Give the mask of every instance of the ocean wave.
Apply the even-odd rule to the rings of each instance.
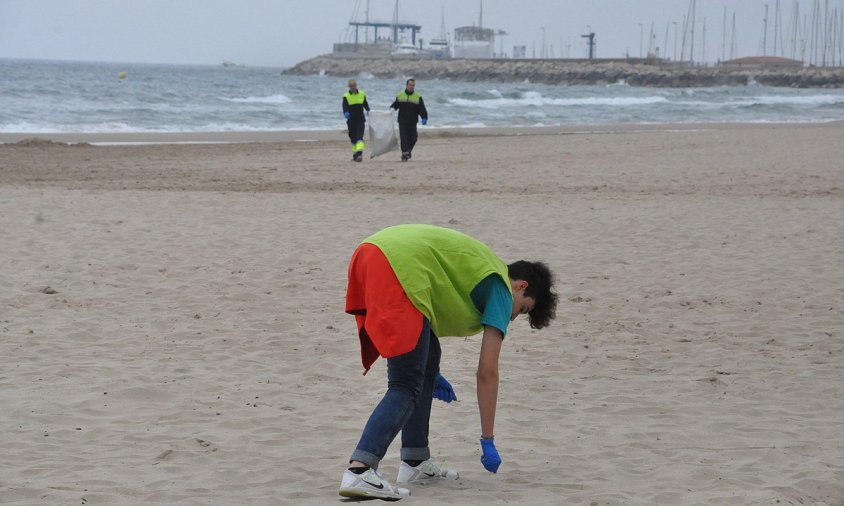
[[[840,105],[844,106],[844,95],[814,95],[810,96],[757,96],[744,98],[715,101],[691,100],[671,102],[673,105],[698,109],[730,109],[747,108],[771,106],[798,106],[802,107],[825,106],[836,106]]]
[[[136,128],[124,123],[116,122],[104,122],[96,124],[61,124],[39,123],[21,122],[23,123],[14,123],[0,124],[0,132],[5,133],[30,133],[34,134],[41,133],[129,133],[146,132],[151,130]]]
[[[632,97],[594,97],[558,98],[546,97],[537,92],[524,92],[520,98],[499,98],[475,100],[464,98],[449,98],[446,103],[457,106],[466,107],[474,107],[486,109],[495,109],[531,106],[537,107],[550,105],[555,106],[573,107],[580,106],[613,106],[617,107],[647,105],[668,102],[668,99],[662,96]]]
[[[838,95],[825,94],[821,95],[801,96],[758,96],[743,100],[732,101],[732,105],[743,106],[774,105],[820,106],[827,105],[844,104],[844,95]]]
[[[146,127],[132,126],[124,123],[110,122],[96,124],[72,125],[38,124],[30,123],[0,124],[0,133],[48,134],[53,133],[77,133],[90,134],[109,133],[181,133],[204,132],[261,132],[284,131],[318,131],[327,130],[325,126],[301,125],[269,125],[259,126],[241,123],[211,123],[198,126],[194,125],[181,125],[177,124],[152,127]]]
[[[345,126],[340,105],[346,78],[279,76],[277,71],[245,68],[234,73],[221,68],[178,67],[179,75],[174,77],[173,66],[128,67],[129,80],[100,80],[101,67],[83,63],[0,63],[0,74],[9,77],[10,93],[0,93],[0,133],[126,132],[174,132],[320,130],[344,131]],[[823,122],[844,119],[844,89],[793,89],[764,86],[724,86],[708,88],[646,88],[617,84],[565,86],[522,83],[460,82],[448,80],[433,80],[420,83],[434,127],[529,127],[535,125],[567,125],[620,123],[631,124],[709,122]],[[372,110],[386,110],[404,80],[371,78],[364,71],[358,77],[364,79]],[[55,80],[56,68],[68,70],[68,79]]]
[[[277,94],[275,95],[260,97],[249,97],[235,98],[221,97],[221,100],[238,103],[261,103],[280,104],[284,104],[292,102],[290,98],[282,94]]]

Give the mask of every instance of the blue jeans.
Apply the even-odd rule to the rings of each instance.
[[[424,318],[422,330],[415,349],[405,354],[387,359],[388,390],[369,418],[359,442],[349,461],[358,461],[376,469],[386,453],[389,446],[401,430],[402,445],[401,460],[426,460],[430,458],[430,451],[428,446],[429,426],[434,381],[439,370],[441,351],[438,338],[431,332],[429,321]]]

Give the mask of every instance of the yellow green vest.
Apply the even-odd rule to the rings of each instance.
[[[412,94],[408,95],[405,90],[404,90],[397,94],[396,99],[399,102],[409,102],[415,104],[419,104],[421,96],[416,92],[414,91]]]
[[[474,335],[482,330],[481,315],[471,300],[470,294],[477,284],[491,274],[498,274],[510,289],[507,265],[494,254],[486,245],[464,234],[450,229],[428,225],[399,225],[384,229],[363,241],[377,246],[385,255],[410,301],[430,322],[432,330],[438,337]]]
[[[347,91],[344,96],[349,106],[356,105],[360,105],[364,103],[365,99],[365,94],[362,90],[358,90],[358,93],[354,94]]]

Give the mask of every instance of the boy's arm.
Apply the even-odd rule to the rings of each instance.
[[[494,427],[499,381],[499,356],[503,340],[503,333],[498,329],[491,326],[484,326],[482,342],[477,373],[477,394],[481,423],[481,437],[494,437]]]

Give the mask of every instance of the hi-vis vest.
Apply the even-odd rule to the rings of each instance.
[[[405,90],[404,90],[398,93],[396,97],[396,101],[401,102],[409,102],[418,105],[421,97],[415,90],[412,94],[408,95]]]
[[[473,303],[470,296],[473,289],[485,278],[491,274],[498,274],[511,291],[507,265],[494,254],[486,245],[464,234],[450,229],[428,225],[399,225],[387,228],[369,237],[364,242],[376,245],[385,255],[410,301],[430,322],[431,328],[438,337],[472,335],[481,331],[483,327],[480,322],[482,316]]]
[[[358,93],[354,94],[347,91],[344,96],[349,106],[358,105],[362,105],[366,99],[365,94],[362,90],[358,90]]]

